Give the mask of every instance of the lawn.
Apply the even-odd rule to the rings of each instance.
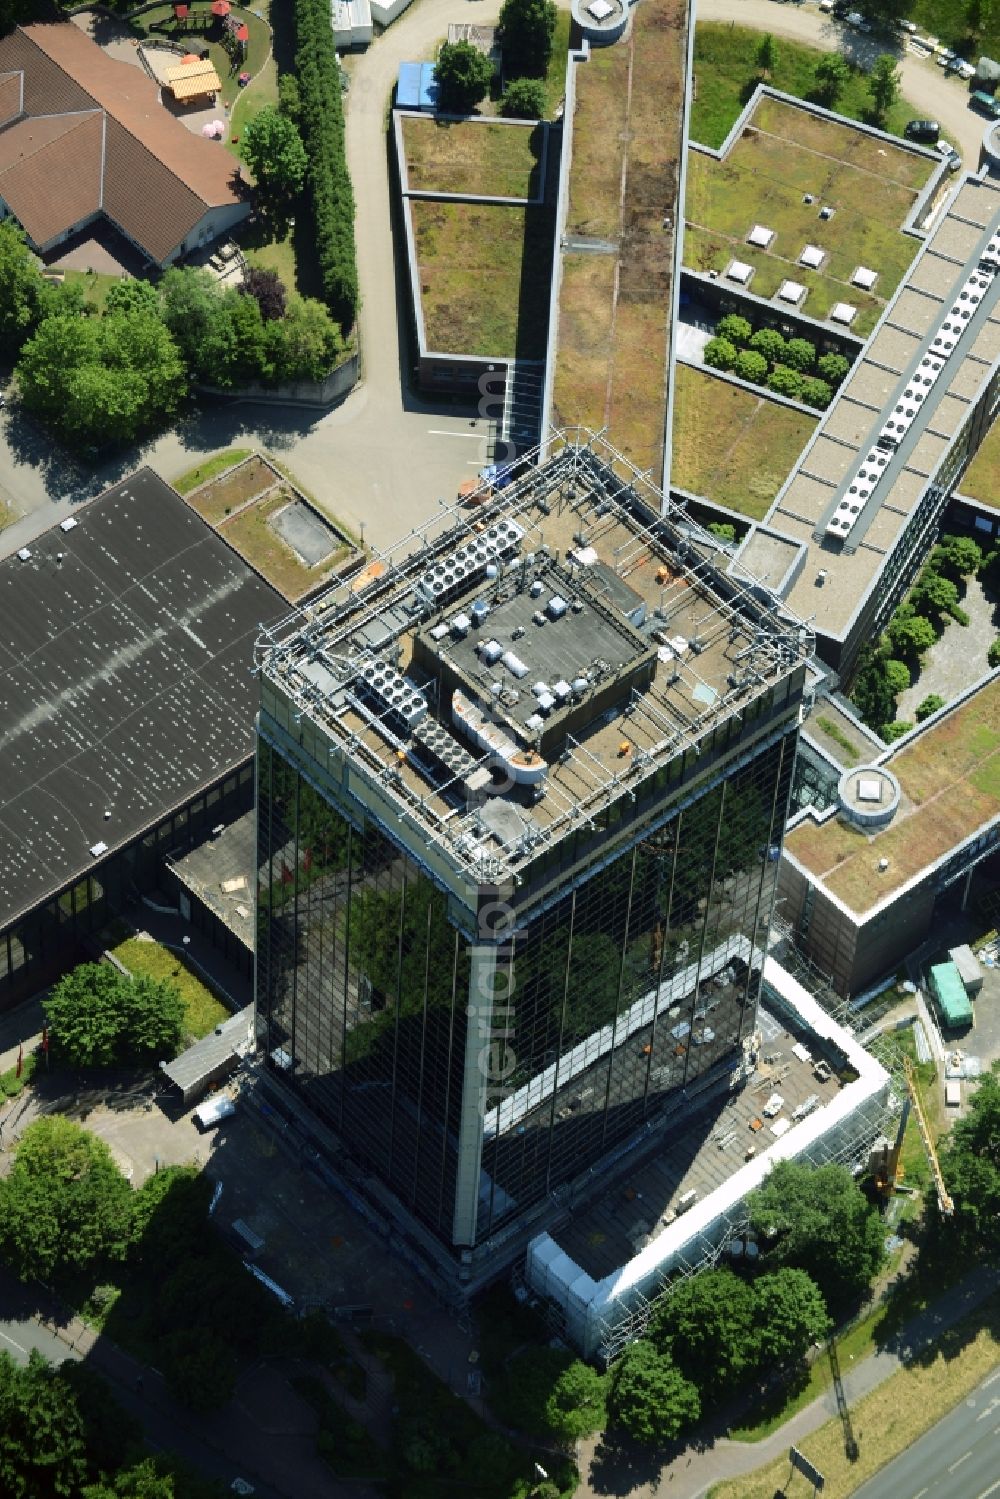
[[[694,64],[696,79],[696,92],[691,111],[691,138],[711,147],[720,147],[759,78],[754,58],[762,35],[757,30],[720,23],[703,23],[696,26]],[[777,41],[778,61],[768,81],[774,88],[801,98],[811,98],[814,83],[813,77],[816,64],[826,52],[781,38]],[[838,112],[852,119],[867,119],[871,105],[867,76],[854,69],[836,106]],[[890,110],[887,129],[900,135],[907,120],[924,112],[902,98]]]
[[[752,519],[762,518],[816,425],[816,419],[736,386],[708,372],[677,363],[675,383],[671,483],[712,500]]]
[[[326,578],[330,572],[349,552],[349,544],[345,541],[334,547],[330,554],[313,567],[307,566],[284,541],[271,524],[273,517],[291,502],[293,496],[283,486],[219,525],[219,534],[292,603]]]
[[[179,987],[184,1007],[186,1036],[197,1039],[211,1033],[215,1027],[229,1017],[230,1011],[217,999],[180,956],[158,943],[135,937],[126,940],[113,949],[113,955],[135,975],[143,975],[158,980],[169,979]]]
[[[824,1474],[826,1499],[847,1499],[858,1487],[911,1445],[962,1400],[992,1371],[1000,1357],[1000,1300],[996,1297],[940,1338],[934,1358],[919,1360],[890,1378],[851,1409],[852,1423],[861,1451],[853,1463],[845,1454],[844,1429],[839,1419],[828,1422],[812,1435],[796,1440],[797,1448]],[[754,1472],[712,1487],[709,1499],[772,1499],[776,1492],[805,1495],[810,1487],[801,1479],[789,1484],[789,1462],[784,1452],[780,1458]]]
[[[0,498],[0,532],[16,518],[16,514],[6,501]]]
[[[995,817],[1000,809],[1000,684],[991,684],[893,758],[891,767],[903,791],[903,806],[891,825],[872,838],[831,818],[820,827],[806,820],[785,839],[788,851],[813,873],[823,876],[827,888],[856,911],[863,912]],[[874,873],[880,859],[889,859],[888,869]]]
[[[412,218],[427,348],[442,353],[478,354],[485,357],[539,359],[544,356],[547,322],[554,213],[548,204],[530,207],[448,201],[439,199],[410,199],[406,207]]]
[[[246,57],[237,70],[233,71],[229,57],[221,43],[222,24],[213,18],[207,5],[201,8],[192,7],[192,14],[187,24],[175,21],[172,4],[156,5],[134,17],[131,23],[138,32],[152,41],[163,40],[176,41],[199,52],[206,47],[222,83],[221,101],[232,109],[239,96],[266,89],[265,80],[252,82],[246,90],[239,90],[238,71],[248,71],[255,81],[267,64],[273,74],[273,60],[268,63],[271,45],[270,29],[266,21],[270,0],[251,10],[233,5],[232,13],[247,25],[249,32]],[[230,121],[231,128],[237,115],[243,123],[246,117],[241,106]],[[273,98],[276,99],[276,82],[272,82]]]
[[[172,487],[185,496],[197,487],[207,482],[228,468],[251,456],[251,450],[236,448],[231,448],[217,453],[172,481]]]
[[[665,417],[673,243],[672,223],[681,147],[681,111],[687,9],[682,0],[648,0],[636,10],[629,39],[616,47],[592,50],[589,61],[578,66],[566,234],[608,241],[610,254],[564,255],[554,401],[557,423],[609,429],[609,438],[638,468],[660,471]]]
[[[485,196],[533,198],[539,195],[541,159],[545,132],[542,126],[530,127],[496,121],[484,122],[456,122],[428,116],[403,116],[402,127],[408,189],[441,193],[472,193]]]
[[[809,287],[805,308],[811,316],[825,318],[836,301],[847,300],[860,309],[854,328],[860,333],[869,332],[913,259],[917,242],[901,233],[901,226],[934,164],[905,150],[881,145],[851,127],[820,122],[800,108],[769,99],[761,102],[750,126],[721,162],[697,152],[690,153],[687,174],[685,262],[694,269],[723,271],[733,257],[745,260],[756,268],[752,291],[770,298],[787,276]],[[878,269],[877,296],[865,296],[849,283],[859,263]],[[761,252],[746,245],[746,235],[756,222],[776,232],[770,249]],[[820,272],[804,270],[797,261],[807,243],[816,246],[828,256]],[[821,205],[836,210],[827,221],[819,217]]]
[[[990,429],[976,454],[959,483],[958,487],[961,492],[986,504],[1000,508],[1000,421],[996,421]]]
[[[107,295],[110,288],[122,284],[122,277],[97,272],[90,270],[84,271],[68,269],[61,273],[67,283],[79,282],[82,286],[86,305],[99,313],[104,310]]]

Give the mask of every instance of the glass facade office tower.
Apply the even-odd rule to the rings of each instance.
[[[653,509],[643,481],[591,445],[565,444],[495,507],[514,527],[506,557],[480,564],[468,586],[442,600],[428,597],[427,576],[484,533],[464,522],[432,547],[263,643],[259,736],[258,1022],[262,1046],[275,1069],[439,1248],[441,1262],[471,1283],[558,1208],[579,1202],[620,1157],[644,1144],[669,1150],[669,1119],[688,1114],[703,1091],[735,1084],[750,1040],[795,750],[805,633],[714,573]]]

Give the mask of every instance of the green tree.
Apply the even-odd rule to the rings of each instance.
[[[159,1471],[156,1460],[148,1457],[136,1465],[116,1474],[113,1480],[85,1487],[82,1491],[82,1499],[175,1499],[176,1491],[173,1475]]]
[[[751,324],[746,318],[739,314],[732,313],[726,315],[719,320],[716,326],[716,335],[739,347],[749,344],[753,332]]]
[[[786,352],[786,342],[782,335],[774,328],[762,328],[753,334],[750,340],[750,348],[763,356],[770,365],[784,361]]]
[[[499,14],[498,37],[502,51],[504,71],[508,76],[539,78],[546,74],[551,56],[557,12],[554,0],[505,0]]]
[[[890,645],[897,655],[919,659],[936,642],[937,636],[933,626],[929,620],[916,612],[911,603],[900,605],[890,621],[886,631]]]
[[[255,298],[241,295],[235,288],[216,295],[212,312],[197,358],[196,376],[206,383],[225,389],[239,388],[255,381],[269,381],[273,372],[268,355],[268,342],[260,307]]]
[[[44,295],[44,282],[28,248],[25,236],[12,219],[0,220],[0,344],[7,352],[17,352],[41,317]]]
[[[911,601],[919,613],[934,614],[951,613],[958,605],[959,597],[957,585],[949,579],[929,569],[925,569],[911,593]]]
[[[915,711],[916,722],[922,722],[945,705],[945,699],[937,694],[930,694],[920,702]]]
[[[177,413],[186,391],[185,371],[179,350],[158,315],[147,310],[117,312],[112,309],[100,318],[81,318],[73,313],[47,317],[24,346],[15,372],[25,406],[37,415],[57,424],[61,435],[71,442],[102,446],[129,441]]]
[[[322,380],[334,366],[344,347],[339,330],[325,305],[315,299],[290,296],[282,320],[271,324],[267,329],[269,357],[275,379],[279,381]]]
[[[106,293],[104,308],[105,312],[126,314],[139,313],[147,313],[158,315],[160,308],[160,299],[157,289],[149,282],[133,279],[122,279],[111,286]]]
[[[294,74],[284,72],[279,75],[278,82],[278,109],[285,116],[298,124],[301,114],[302,104],[298,81]]]
[[[944,535],[935,550],[935,555],[943,569],[955,577],[966,577],[976,574],[983,566],[984,558],[981,546],[972,537],[957,535]]]
[[[767,373],[767,361],[764,356],[754,350],[747,349],[738,354],[735,365],[735,373],[742,379],[751,383],[760,384],[764,383]]]
[[[836,386],[840,384],[850,369],[850,361],[842,355],[832,352],[821,355],[817,361],[817,370],[819,375],[832,386]]]
[[[868,92],[872,100],[874,118],[879,125],[885,125],[889,112],[898,99],[900,91],[900,74],[895,56],[891,54],[882,54],[877,58],[871,73]]]
[[[702,1410],[698,1390],[667,1357],[659,1353],[649,1341],[641,1340],[629,1345],[612,1371],[609,1412],[613,1420],[635,1440],[645,1445],[658,1446],[672,1441],[697,1421]]]
[[[911,675],[909,667],[901,660],[891,658],[884,661],[884,672],[891,692],[896,695],[906,690],[911,685]]]
[[[890,688],[885,671],[885,659],[870,645],[860,651],[850,695],[863,721],[870,727],[877,728],[891,718],[895,710],[895,695]]]
[[[167,980],[125,976],[106,963],[79,965],[56,984],[43,1002],[53,1044],[58,1053],[76,1067],[109,1066],[127,1061],[146,1062],[175,1056],[183,1034],[184,1010],[177,984]]]
[[[812,369],[816,362],[816,349],[814,344],[808,340],[800,337],[793,337],[788,341],[785,353],[785,361],[790,367],[803,373],[807,372]]]
[[[203,348],[216,311],[218,296],[217,285],[208,269],[191,267],[180,268],[170,267],[160,280],[161,315],[193,378],[201,378],[203,371]]]
[[[271,105],[266,105],[243,126],[240,144],[241,154],[266,199],[273,202],[281,202],[297,196],[303,190],[307,166],[306,152],[297,125],[290,115]]]
[[[503,1380],[495,1395],[496,1407],[505,1423],[536,1436],[569,1443],[599,1428],[604,1421],[606,1381],[596,1370],[564,1349],[531,1347],[513,1358],[505,1369]]]
[[[435,73],[439,91],[439,105],[442,111],[458,114],[469,114],[488,93],[493,75],[493,65],[491,60],[470,43],[462,41],[455,43],[444,43],[439,51]]]
[[[770,373],[767,380],[768,388],[790,399],[800,399],[802,394],[803,376],[795,370],[779,364]]]
[[[871,1206],[846,1168],[835,1164],[816,1167],[789,1161],[777,1162],[759,1189],[751,1194],[748,1204],[751,1224],[767,1243],[766,1259],[769,1264],[803,1269],[822,1287],[831,1311],[842,1312],[862,1295],[884,1261],[884,1229],[879,1213]]]
[[[758,72],[765,76],[772,76],[778,64],[779,56],[778,49],[773,35],[768,32],[763,35],[756,49],[755,61]]]
[[[277,322],[285,317],[287,305],[287,291],[277,272],[271,269],[250,265],[245,270],[243,280],[238,289],[241,294],[252,297],[257,301],[263,322]]]
[[[723,370],[732,370],[737,360],[737,351],[734,345],[724,337],[715,336],[706,343],[703,355],[704,363],[710,367]]]
[[[752,1289],[729,1269],[706,1270],[688,1277],[672,1288],[655,1309],[649,1326],[649,1338],[661,1352],[668,1354],[679,1370],[705,1393],[716,1396],[737,1386],[758,1364],[760,1352]]]
[[[806,403],[822,410],[829,404],[833,394],[831,386],[824,380],[813,377],[804,377],[802,384],[802,398]]]
[[[814,70],[814,80],[813,95],[820,104],[831,109],[835,107],[850,77],[850,68],[845,58],[839,52],[831,52],[824,55],[817,63]]]
[[[988,652],[988,663],[991,668],[995,668],[1000,665],[1000,636],[990,645]]]
[[[123,1258],[128,1243],[132,1205],[132,1193],[105,1143],[64,1116],[54,1115],[37,1120],[26,1129],[18,1142],[14,1163],[7,1177],[0,1181],[0,1255],[21,1279],[49,1278],[56,1270]]]
[[[992,23],[995,7],[995,0],[966,0],[965,13],[966,26],[970,35],[978,38],[988,31]]]
[[[954,1124],[942,1153],[941,1164],[946,1183],[955,1203],[955,1220],[971,1243],[994,1258],[1000,1246],[1000,1064],[994,1062],[989,1072],[981,1074],[970,1096],[968,1112]]]
[[[6,1351],[0,1352],[0,1492],[12,1499],[40,1499],[76,1495],[87,1474],[83,1423],[70,1386],[61,1375],[33,1348],[23,1369],[17,1365]]]
[[[912,722],[899,720],[895,720],[879,727],[878,731],[881,737],[887,744],[891,744],[912,730],[914,726]]]
[[[60,1366],[60,1375],[70,1387],[83,1424],[85,1444],[90,1471],[111,1473],[125,1468],[143,1450],[143,1430],[140,1422],[125,1411],[114,1398],[109,1384],[88,1362],[68,1359]]]
[[[533,78],[515,78],[505,87],[501,105],[501,111],[504,117],[539,120],[545,118],[547,104],[544,86],[540,80]]]
[[[811,1345],[826,1336],[832,1324],[820,1289],[804,1270],[785,1268],[759,1277],[754,1284],[753,1293],[762,1361],[769,1366],[798,1364],[802,1361]]]

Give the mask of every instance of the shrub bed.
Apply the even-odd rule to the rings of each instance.
[[[849,372],[851,362],[842,355],[832,352],[817,356],[816,346],[802,337],[785,338],[776,328],[764,327],[754,331],[747,317],[730,313],[719,320],[715,335],[704,348],[704,362],[708,367],[723,371],[731,371],[747,382],[763,385],[775,393],[820,409],[829,405],[835,390]]]

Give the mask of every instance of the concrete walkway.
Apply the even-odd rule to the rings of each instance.
[[[735,1442],[709,1431],[702,1434],[665,1465],[643,1454],[620,1455],[602,1447],[599,1437],[582,1444],[580,1496],[628,1496],[632,1499],[700,1499],[713,1484],[749,1473],[786,1453],[789,1447],[838,1415],[833,1387],[796,1414],[769,1437],[757,1443]],[[1000,1267],[981,1267],[969,1273],[939,1301],[913,1318],[878,1352],[842,1370],[845,1395],[851,1406],[923,1352],[949,1329],[1000,1289]],[[854,1434],[862,1444],[868,1434],[860,1430]]]

